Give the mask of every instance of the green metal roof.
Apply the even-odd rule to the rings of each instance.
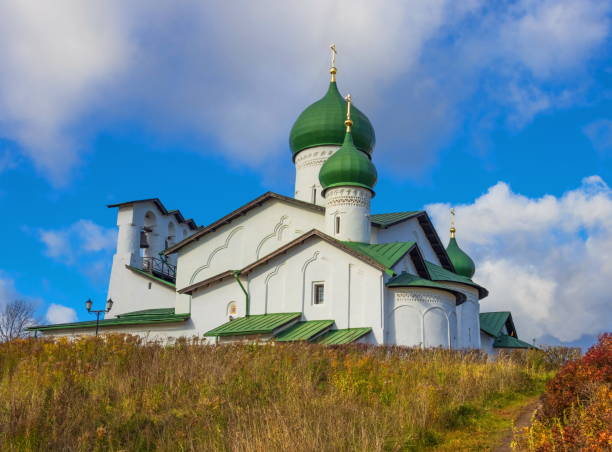
[[[123,313],[114,318],[100,320],[99,327],[139,325],[182,322],[190,318],[190,314],[175,314],[175,308],[164,308],[160,309],[153,309]],[[27,329],[34,331],[34,330],[43,331],[69,329],[96,328],[96,320],[89,321],[65,323],[61,324],[43,325],[34,326]]]
[[[466,296],[461,292],[449,286],[444,285],[437,282],[424,279],[406,272],[402,272],[402,273],[390,279],[386,284],[389,287],[419,287],[430,288],[447,291],[455,295],[457,303],[460,304],[466,300]]]
[[[316,320],[314,321],[301,321],[276,335],[276,340],[281,342],[290,341],[305,341],[310,339],[333,325],[334,321],[332,320]]]
[[[437,281],[445,281],[459,283],[471,286],[477,289],[479,293],[479,298],[484,298],[488,295],[488,291],[483,287],[473,282],[470,278],[457,274],[445,269],[440,266],[428,261],[425,261],[427,268],[432,280]]]
[[[446,250],[449,257],[457,274],[470,278],[475,274],[475,264],[468,254],[463,251],[459,246],[455,238],[452,236],[446,249]]]
[[[328,345],[336,345],[347,344],[355,341],[367,334],[371,331],[371,328],[368,327],[364,328],[354,328],[333,330],[326,333],[314,342],[321,344]]]
[[[538,348],[531,344],[514,337],[504,334],[497,337],[494,342],[493,347],[496,348],[506,348],[519,349]]]
[[[423,213],[423,211],[408,211],[404,212],[400,212],[380,214],[376,214],[369,216],[372,223],[381,227],[387,227],[402,221],[409,218]]]
[[[131,265],[126,265],[126,269],[127,268],[133,271],[138,274],[154,281],[160,283],[169,287],[173,289],[177,288],[176,287],[175,283],[159,278],[150,273],[136,267],[130,266]]]
[[[511,314],[510,312],[504,311],[502,312],[483,312],[479,314],[480,322],[480,329],[492,336],[495,337],[499,336],[501,332],[503,327],[506,323]]]
[[[323,188],[323,197],[329,188],[349,186],[365,188],[373,192],[373,188],[377,180],[377,172],[375,166],[367,156],[356,148],[353,142],[352,133],[347,131],[341,148],[325,161],[319,172],[319,180]]]
[[[252,315],[232,320],[205,333],[204,336],[228,336],[272,333],[278,328],[302,316],[298,311],[291,313],[281,313]]]
[[[415,244],[415,242],[393,242],[381,244],[372,244],[357,242],[349,242],[347,241],[342,243],[350,248],[367,256],[376,261],[387,268],[386,272],[391,275],[395,274],[391,269]]]
[[[325,96],[308,107],[299,115],[290,132],[290,146],[294,156],[300,151],[307,148],[326,145],[342,145],[345,137],[346,102],[340,93],[335,82],[331,82]],[[351,118],[353,122],[353,133],[355,145],[361,151],[371,153],[375,145],[375,132],[368,118],[357,108],[353,105],[351,111]]]

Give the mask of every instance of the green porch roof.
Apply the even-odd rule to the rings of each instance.
[[[406,211],[404,212],[399,212],[380,214],[374,214],[370,216],[371,223],[384,228],[392,225],[414,216],[421,214],[424,211]]]
[[[386,284],[389,287],[415,287],[430,288],[447,291],[455,295],[457,304],[463,303],[466,299],[466,296],[461,292],[449,286],[444,285],[434,281],[428,280],[406,272],[402,272],[402,273],[390,279]]]
[[[501,312],[484,312],[479,314],[480,322],[480,329],[486,333],[494,337],[498,337],[500,334],[503,327],[506,323],[511,313],[506,311]]]
[[[367,327],[363,328],[354,328],[333,330],[328,332],[323,335],[317,340],[315,342],[326,345],[336,345],[347,344],[355,341],[367,334],[371,331],[371,328]]]
[[[319,334],[333,325],[334,321],[332,320],[316,320],[314,321],[301,321],[276,335],[276,340],[281,342],[298,341],[306,341]]]
[[[480,299],[484,298],[488,295],[488,291],[483,287],[473,282],[470,278],[457,274],[445,269],[440,266],[428,261],[425,261],[426,266],[428,271],[431,276],[432,280],[437,281],[445,281],[459,283],[471,286],[478,290]]]
[[[100,327],[156,324],[183,322],[190,318],[190,314],[175,314],[175,308],[163,308],[159,309],[153,309],[136,311],[120,314],[115,318],[103,319],[98,322]],[[35,331],[42,331],[71,329],[96,328],[96,320],[89,320],[91,321],[75,322],[58,324],[33,326],[28,328],[28,330]]]
[[[231,336],[238,335],[267,334],[272,333],[278,328],[302,316],[301,312],[294,312],[292,313],[279,313],[252,315],[235,319],[228,322],[205,333],[204,336]]]
[[[393,242],[381,244],[370,244],[358,242],[352,242],[344,241],[343,244],[356,251],[369,257],[387,268],[386,272],[391,275],[395,275],[391,268],[394,265],[415,245],[415,242]]]
[[[521,349],[536,348],[535,346],[519,339],[505,334],[502,334],[495,339],[493,346],[495,348],[502,348]]]
[[[125,267],[140,275],[153,281],[157,282],[161,284],[169,287],[173,289],[177,288],[176,287],[175,283],[165,280],[154,275],[139,268],[128,265]]]

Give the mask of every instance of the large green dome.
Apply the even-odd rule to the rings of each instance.
[[[366,188],[373,192],[373,188],[377,180],[377,171],[370,159],[356,148],[351,131],[347,131],[341,148],[325,161],[319,173],[319,180],[323,188],[323,196],[329,188],[344,186],[354,186]]]
[[[474,275],[475,271],[475,266],[474,262],[464,251],[460,249],[456,240],[455,237],[452,236],[446,249],[448,255],[455,269],[455,273],[470,278]]]
[[[338,90],[336,82],[332,81],[325,96],[305,109],[296,120],[291,130],[290,137],[290,146],[294,156],[300,151],[307,148],[326,145],[342,145],[345,136],[344,121],[346,117],[346,103]],[[354,144],[358,149],[368,153],[372,152],[375,145],[375,132],[368,118],[356,108],[352,106],[353,134]]]

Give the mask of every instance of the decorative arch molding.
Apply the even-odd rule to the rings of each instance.
[[[279,242],[282,238],[283,231],[289,227],[285,222],[290,218],[286,215],[283,215],[275,226],[273,232],[265,236],[259,243],[256,248],[256,259],[259,259],[261,251],[265,243],[270,239],[276,237]]]
[[[450,348],[451,340],[450,321],[449,316],[447,311],[441,307],[437,306],[433,306],[425,310],[422,315],[422,326],[421,324],[422,339],[423,347],[426,343],[425,338],[426,337],[425,322],[426,315],[431,311],[438,310],[442,312],[446,321],[447,333],[447,347]]]
[[[271,272],[266,275],[265,280],[265,297],[264,314],[268,314],[268,309],[269,289],[269,282],[272,278],[278,274],[280,269],[284,264],[284,262],[282,262],[274,268]]]
[[[401,304],[396,306],[387,314],[386,321],[385,337],[389,340],[393,329],[395,343],[398,345],[397,340],[398,336],[397,323],[398,323],[396,317],[399,311],[406,312],[410,311],[412,316],[413,314],[416,324],[421,323],[421,333],[420,342],[413,344],[420,347],[424,345],[422,341],[423,340],[422,325],[422,315],[421,310],[419,307],[412,304]]]
[[[210,267],[212,261],[216,254],[229,247],[229,244],[233,237],[240,231],[244,229],[244,226],[238,226],[231,231],[228,235],[224,243],[220,246],[212,250],[208,256],[206,264],[199,267],[195,270],[190,279],[189,283],[192,284],[194,283],[195,279],[200,272]]]
[[[309,265],[313,262],[317,260],[320,254],[320,252],[319,251],[315,251],[313,255],[313,256],[306,260],[302,266],[301,270],[302,276],[302,313],[304,312],[305,308],[305,302],[306,280],[306,272]]]
[[[452,311],[450,315],[449,320],[449,338],[451,339],[449,347],[457,347],[459,341],[459,337],[460,331],[459,333],[458,317],[456,311]]]

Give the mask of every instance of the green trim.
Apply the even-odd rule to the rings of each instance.
[[[400,212],[381,214],[374,214],[370,216],[370,220],[372,224],[385,228],[410,218],[418,215],[424,213],[424,211],[408,211],[404,212]]]
[[[480,324],[480,329],[493,337],[498,337],[501,333],[502,329],[510,317],[511,313],[506,311],[500,312],[483,312],[479,314]]]
[[[247,318],[250,314],[250,296],[248,292],[245,288],[240,279],[241,270],[237,270],[233,272],[233,275],[235,279],[238,283],[245,296],[245,311]]]
[[[429,261],[425,261],[427,269],[430,274],[433,281],[444,281],[464,284],[475,288],[478,290],[480,299],[485,298],[488,294],[488,290],[481,286],[473,282],[470,278],[454,273],[439,266]]]
[[[353,242],[343,241],[342,243],[346,246],[374,260],[385,267],[385,271],[388,275],[393,276],[396,274],[391,268],[416,245],[415,242],[393,242],[381,244],[371,244],[359,242]]]
[[[232,336],[258,334],[271,334],[277,329],[299,318],[302,314],[297,311],[292,313],[281,313],[253,315],[232,320],[213,329],[205,333],[204,336]]]
[[[126,265],[126,267],[134,272],[151,280],[160,283],[173,289],[176,289],[176,284],[162,279],[157,277],[150,273],[146,272],[139,268],[128,265]]]
[[[107,319],[103,319],[98,322],[100,327],[140,325],[184,322],[190,318],[190,314],[175,314],[175,308],[164,308],[162,309],[154,309],[130,312],[121,314],[115,318]],[[34,326],[27,329],[31,331],[42,331],[71,329],[96,328],[96,320],[66,323],[60,324],[44,325]]]
[[[307,341],[321,333],[332,326],[335,320],[316,320],[314,321],[301,321],[276,335],[276,340],[280,342],[299,341]]]
[[[386,283],[387,287],[412,287],[429,288],[446,291],[452,293],[456,298],[457,304],[463,303],[466,299],[465,294],[451,287],[436,282],[421,278],[420,277],[403,271],[401,274],[391,279]]]
[[[497,337],[493,344],[494,349],[495,348],[523,349],[538,349],[535,346],[519,339],[508,335],[503,334]]]
[[[368,327],[364,328],[354,328],[333,330],[326,333],[314,342],[321,344],[326,345],[336,345],[347,344],[355,341],[359,339],[365,335],[371,332],[372,328]]]

